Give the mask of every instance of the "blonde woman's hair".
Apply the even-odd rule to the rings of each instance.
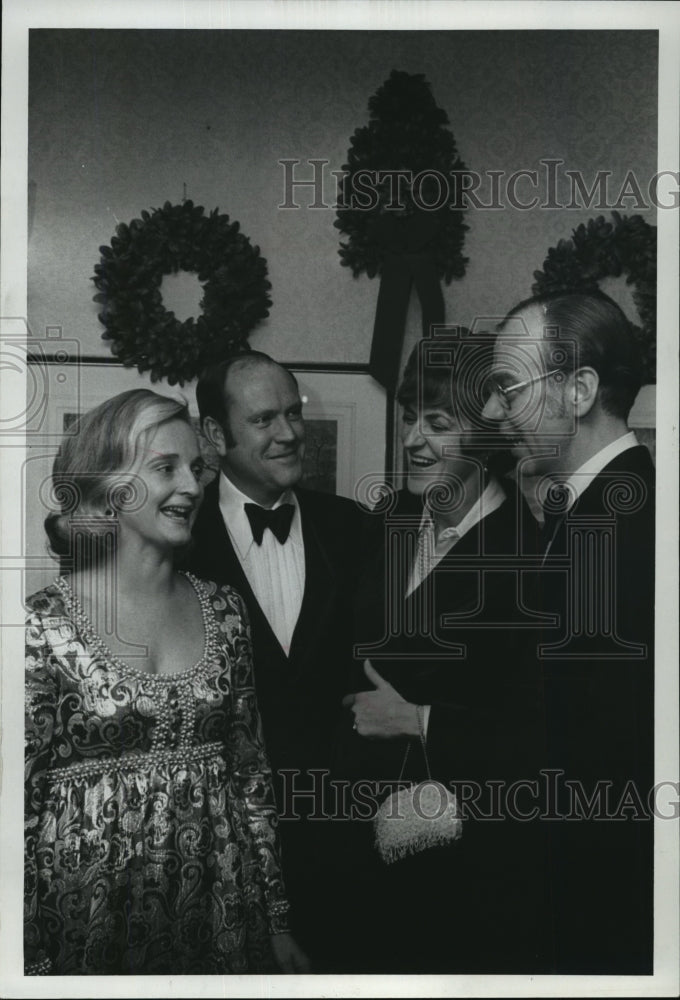
[[[102,403],[79,418],[63,439],[52,469],[52,494],[62,510],[49,514],[45,520],[45,528],[53,553],[58,556],[72,556],[78,559],[78,553],[73,551],[73,520],[77,519],[82,532],[96,542],[97,538],[111,537],[117,511],[133,508],[140,501],[133,477],[123,475],[132,468],[141,449],[159,426],[171,420],[179,419],[191,424],[186,403],[145,389],[134,389],[122,393]]]

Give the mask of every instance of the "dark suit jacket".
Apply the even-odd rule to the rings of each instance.
[[[546,625],[532,640],[530,658],[540,663],[545,690],[543,767],[562,772],[550,809],[573,819],[545,823],[550,854],[551,929],[554,971],[570,973],[651,973],[652,945],[652,823],[646,800],[653,783],[654,488],[654,468],[647,448],[637,447],[621,453],[591,482],[560,526],[539,573],[535,605],[540,612],[555,615],[555,625]],[[590,819],[563,781],[573,781],[588,798],[600,787],[601,798]]]
[[[347,499],[297,488],[305,553],[305,585],[301,609],[288,656],[283,651],[255,597],[221,518],[218,480],[209,485],[194,528],[194,546],[187,565],[197,576],[231,584],[244,598],[248,611],[253,644],[255,684],[266,748],[272,768],[278,810],[284,875],[292,907],[293,929],[314,960],[329,936],[322,909],[332,904],[333,823],[304,819],[315,810],[320,816],[334,808],[326,778],[308,773],[328,771],[341,709],[341,701],[349,686],[352,633],[351,618],[352,598],[363,524],[361,508]],[[313,788],[315,795],[303,794]]]
[[[525,558],[537,553],[536,521],[512,484],[507,484],[508,497],[503,504],[471,529],[447,553],[416,591],[405,597],[411,561],[405,548],[400,559],[395,549],[408,533],[415,539],[423,507],[406,491],[399,494],[396,506],[380,523],[381,538],[374,543],[372,556],[362,576],[357,595],[357,633],[355,691],[370,688],[360,669],[363,656],[369,657],[377,670],[410,702],[431,705],[427,742],[431,768],[443,779],[488,776],[493,760],[501,771],[508,765],[507,746],[496,728],[500,716],[507,717],[511,705],[525,706],[531,701],[536,710],[536,687],[525,662],[513,664],[512,650],[521,631],[535,626],[535,620],[521,609],[520,569]],[[363,767],[378,767],[382,777],[396,777],[405,746],[389,740],[363,753]],[[366,741],[356,737],[353,741],[359,753],[366,750]],[[424,764],[414,760],[414,768]]]
[[[541,911],[542,873],[536,833],[523,824],[477,817],[493,809],[490,781],[510,783],[527,777],[527,768],[535,761],[540,704],[537,665],[513,653],[519,634],[536,623],[521,608],[520,570],[537,545],[536,522],[510,482],[506,501],[455,544],[413,595],[405,596],[411,560],[399,555],[399,541],[417,531],[422,509],[407,492],[399,494],[397,506],[380,521],[380,537],[357,593],[359,654],[354,689],[370,688],[359,668],[364,654],[409,702],[432,705],[426,738],[432,776],[469,799],[461,840],[441,850],[425,852],[388,867],[372,865],[371,829],[356,831],[354,849],[365,868],[362,878],[373,884],[378,903],[369,911],[371,941],[382,927],[383,966],[376,962],[369,972],[521,972],[541,970],[538,925]],[[354,778],[395,779],[400,775],[407,740],[367,741],[353,732],[348,718],[343,734],[345,765]],[[405,776],[417,782],[426,778],[424,760],[417,742],[412,740]]]

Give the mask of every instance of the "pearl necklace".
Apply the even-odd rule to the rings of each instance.
[[[67,577],[58,577],[54,582],[63,598],[66,609],[76,628],[94,654],[108,664],[113,666],[127,676],[142,677],[156,683],[175,683],[179,680],[189,680],[200,673],[220,656],[219,630],[212,607],[209,593],[204,583],[188,571],[181,574],[189,580],[197,596],[201,610],[204,632],[204,650],[200,659],[191,667],[186,670],[164,674],[153,674],[126,662],[116,655],[97,632],[68,581]]]

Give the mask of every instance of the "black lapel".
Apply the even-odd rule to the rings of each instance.
[[[580,515],[601,514],[609,511],[612,499],[616,502],[616,494],[622,491],[627,492],[629,489],[634,496],[637,492],[648,493],[654,482],[654,469],[650,454],[645,446],[635,446],[620,453],[598,474],[574,505],[573,512]],[[610,495],[608,504],[606,494]]]
[[[205,496],[199,512],[193,532],[195,545],[191,563],[197,573],[213,580],[234,586],[245,596],[244,589],[245,577],[223,521],[219,506],[218,480],[214,480],[206,489]]]
[[[397,495],[397,501],[393,509],[386,514],[383,524],[383,532],[378,551],[379,572],[375,578],[383,580],[385,589],[383,593],[385,601],[390,600],[387,590],[397,589],[393,600],[401,605],[415,596],[425,581],[410,595],[406,596],[413,562],[407,558],[407,553],[413,552],[415,557],[418,544],[418,537],[423,511],[422,499],[403,488]],[[396,533],[400,536],[398,541],[394,536]]]
[[[517,501],[506,489],[506,498],[501,505],[470,528],[444,555],[434,569],[441,574],[446,571],[447,566],[455,567],[456,561],[463,557],[482,555],[486,552],[490,553],[511,553],[517,534]],[[427,577],[408,599],[413,599],[423,585],[427,582]],[[407,572],[404,586],[407,586],[409,572]]]
[[[405,600],[410,601],[422,600],[422,587],[429,586],[436,589],[438,595],[444,585],[448,596],[449,588],[445,586],[447,569],[452,570],[451,577],[453,581],[461,575],[455,572],[456,562],[462,557],[480,554],[481,534],[480,523],[477,523],[458,541],[445,554],[419,586]],[[447,607],[448,611],[454,611],[459,606],[473,600],[474,596],[469,594],[466,588],[453,588],[458,591],[458,601],[451,601]],[[405,589],[408,584],[408,573],[405,582]]]
[[[548,555],[562,555],[566,554],[567,538],[567,524],[569,520],[592,516],[597,517],[608,516],[615,520],[616,500],[617,494],[634,496],[639,493],[641,506],[650,502],[653,511],[654,466],[648,450],[645,446],[638,445],[625,450],[615,457],[592,481],[580,496],[556,532]]]
[[[302,604],[291,642],[290,660],[297,659],[305,650],[314,647],[312,636],[322,630],[328,607],[333,605],[336,598],[335,573],[333,562],[324,540],[324,529],[333,530],[333,524],[324,525],[304,492],[295,490],[300,510],[305,556],[305,583]]]
[[[274,646],[285,657],[284,653],[254,593],[226,529],[219,507],[218,480],[208,486],[194,529],[195,547],[194,557],[190,561],[190,567],[197,575],[230,585],[244,598],[249,613],[253,635],[269,646]]]

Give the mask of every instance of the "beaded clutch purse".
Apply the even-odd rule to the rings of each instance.
[[[418,706],[420,738],[426,765],[427,780],[419,783],[414,783],[391,794],[380,806],[374,819],[375,845],[383,861],[390,864],[410,854],[415,854],[432,847],[444,846],[462,837],[462,824],[455,795],[443,785],[431,778],[420,706]],[[406,748],[400,776],[400,781],[405,769],[410,747],[410,742]]]

